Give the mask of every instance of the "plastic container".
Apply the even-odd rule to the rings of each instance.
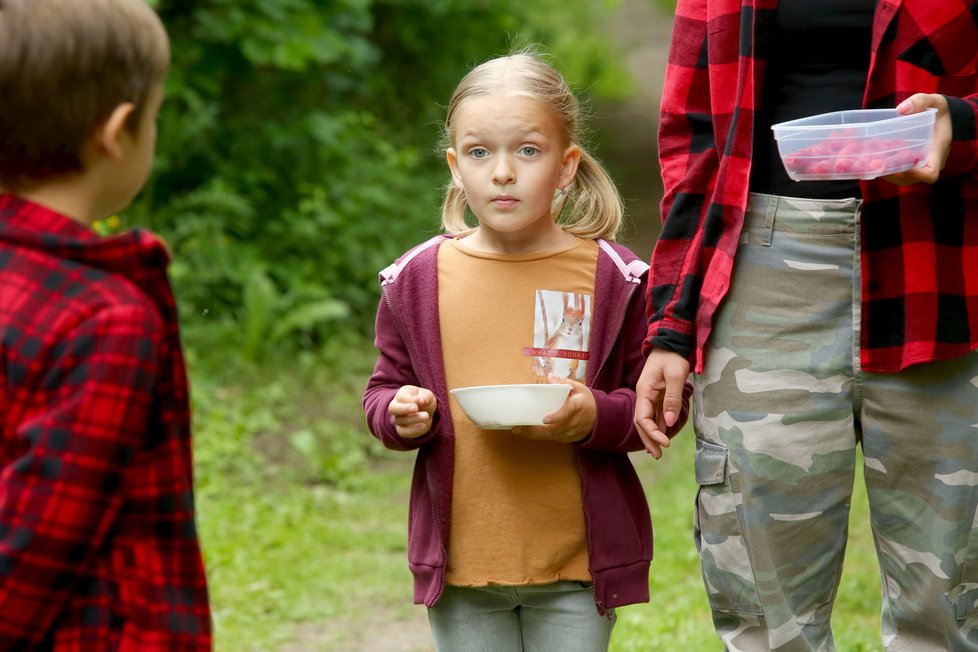
[[[485,429],[508,429],[514,426],[525,425],[542,425],[543,417],[557,410],[564,402],[571,388],[569,384],[514,384],[508,385],[476,386],[449,390],[467,416],[478,426]]]
[[[919,113],[908,115],[898,114],[895,109],[850,110],[826,113],[776,124],[772,127],[781,157],[789,177],[796,181],[807,180],[871,179],[917,167],[925,161],[933,140],[936,109],[931,108]]]

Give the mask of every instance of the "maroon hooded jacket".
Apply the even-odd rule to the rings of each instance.
[[[645,360],[641,349],[647,326],[645,315],[645,280],[648,267],[622,245],[602,241],[596,270],[594,307],[589,349],[594,357],[588,368],[587,384],[597,403],[597,417],[591,436],[575,445],[578,449],[590,568],[597,611],[649,600],[648,571],[652,553],[651,520],[643,489],[626,453],[644,448],[633,424],[636,383]],[[376,346],[381,353],[362,400],[370,431],[390,450],[418,450],[411,492],[409,516],[409,565],[415,579],[414,601],[432,607],[444,590],[454,468],[454,428],[444,411],[449,402],[443,367],[438,313],[437,252],[442,235],[414,248],[380,274],[382,293],[376,324]],[[432,390],[440,406],[430,431],[419,439],[400,438],[387,408],[398,388],[409,383]]]

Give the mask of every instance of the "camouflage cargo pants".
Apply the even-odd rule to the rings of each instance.
[[[730,292],[717,315],[702,375],[694,378],[697,496],[695,535],[717,631],[728,650],[835,650],[829,622],[843,562],[857,445],[862,445],[872,528],[879,559],[883,597],[882,634],[886,650],[920,652],[978,649],[978,523],[978,353],[954,360],[920,365],[896,374],[871,374],[859,370],[858,200],[814,201],[752,195]]]

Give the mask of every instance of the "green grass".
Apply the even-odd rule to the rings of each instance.
[[[300,364],[273,370],[228,371],[219,382],[197,374],[194,383],[199,520],[214,608],[216,652],[315,652],[321,650],[355,651],[366,630],[387,628],[394,631],[409,619],[416,625],[424,610],[411,605],[411,579],[406,566],[406,513],[413,454],[384,451],[365,430],[359,403],[361,387],[373,361],[371,350],[349,350],[345,371],[338,377],[324,364]],[[712,628],[691,533],[692,509],[696,489],[692,469],[693,433],[683,432],[659,462],[640,454],[633,459],[646,487],[655,527],[655,554],[651,576],[651,603],[621,608],[611,647],[612,652],[720,649]],[[879,582],[862,489],[853,498],[849,551],[834,620],[837,649],[853,652],[879,650]]]
[[[276,650],[295,638],[302,625],[323,625],[320,648],[315,641],[303,645],[302,651],[342,649],[343,632],[327,626],[330,622],[349,622],[352,611],[367,613],[371,605],[389,605],[393,613],[410,608],[410,576],[406,566],[406,510],[410,460],[396,460],[365,432],[359,403],[360,389],[372,362],[368,352],[352,350],[352,367],[342,376],[304,368],[228,371],[220,383],[201,376],[194,377],[196,475],[200,528],[212,598],[217,652],[254,652]]]
[[[405,565],[404,474],[398,471],[382,473],[354,492],[318,487],[297,486],[233,491],[237,495],[210,496],[201,505],[210,578],[215,609],[216,649],[220,652],[270,650],[293,639],[300,624],[324,625],[323,645],[342,643],[343,633],[328,623],[349,623],[351,612],[362,613],[379,604],[405,609],[409,606],[410,577]]]

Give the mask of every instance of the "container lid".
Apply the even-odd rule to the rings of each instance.
[[[899,124],[931,124],[936,121],[937,108],[928,108],[921,112],[910,114],[900,114],[894,109],[866,109],[835,111],[778,123],[771,126],[773,131],[787,133],[800,130],[830,130],[849,125],[865,125],[869,123],[876,125]]]

